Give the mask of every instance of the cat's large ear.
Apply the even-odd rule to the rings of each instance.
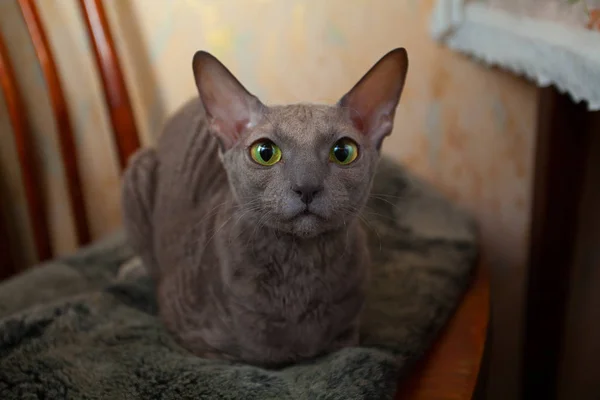
[[[265,107],[260,100],[249,92],[217,58],[205,51],[197,51],[193,58],[193,71],[198,92],[211,123],[211,130],[219,140],[224,151],[230,149],[247,130],[255,125],[261,118]]]
[[[372,140],[375,145],[379,149],[385,137],[389,135],[392,131],[395,113],[404,85],[408,67],[408,57],[405,48],[398,48],[391,51],[381,58],[339,102],[338,106],[346,108],[348,117],[357,129]]]

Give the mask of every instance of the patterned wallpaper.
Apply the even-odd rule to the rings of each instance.
[[[247,87],[267,103],[307,101],[334,102],[384,53],[396,46],[407,47],[411,63],[407,85],[398,112],[396,130],[386,142],[383,151],[415,169],[473,212],[481,222],[485,251],[497,283],[514,282],[523,261],[528,212],[536,102],[534,86],[503,72],[483,67],[432,42],[428,34],[428,20],[433,0],[227,0],[104,0],[122,60],[144,145],[153,143],[166,116],[195,93],[190,61],[196,49],[207,49],[221,59]],[[76,3],[72,0],[37,1],[58,61],[75,129],[93,235],[98,237],[120,227],[119,178],[108,121],[103,107],[99,83]],[[15,64],[43,164],[55,248],[61,255],[74,249],[74,237],[53,122],[44,83],[15,0],[0,0],[0,26]],[[25,246],[25,263],[33,262],[24,202],[4,100],[0,97],[0,195],[11,203],[6,211],[15,224],[15,238]]]

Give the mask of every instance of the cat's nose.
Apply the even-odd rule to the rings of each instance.
[[[293,187],[293,191],[300,196],[302,202],[303,202],[307,205],[311,203],[316,195],[323,190],[323,187],[318,185],[299,185]]]

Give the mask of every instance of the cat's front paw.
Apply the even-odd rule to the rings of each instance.
[[[133,280],[146,276],[148,274],[146,269],[140,257],[136,256],[125,262],[120,266],[115,279],[119,282]]]

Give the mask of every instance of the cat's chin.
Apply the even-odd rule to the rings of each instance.
[[[330,230],[329,224],[327,222],[324,218],[314,213],[305,212],[300,213],[290,220],[278,226],[279,230],[300,238],[312,238],[320,235]]]
[[[298,237],[307,238],[313,237],[318,235],[323,232],[322,221],[318,217],[313,214],[309,214],[307,215],[303,215],[297,218],[292,224],[292,231],[291,233]]]

